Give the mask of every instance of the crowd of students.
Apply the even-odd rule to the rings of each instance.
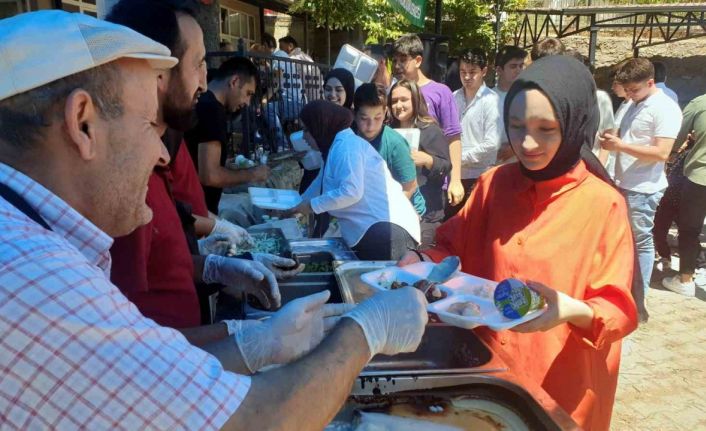
[[[228,115],[249,105],[257,87],[258,67],[246,58],[225,60],[207,84],[203,34],[190,10],[167,0],[120,0],[104,21],[62,12],[38,12],[0,21],[0,46],[23,52],[43,46],[41,61],[71,60],[67,69],[42,68],[42,73],[25,73],[37,64],[21,56],[10,56],[8,70],[20,84],[0,89],[0,220],[4,226],[0,248],[0,299],[12,309],[0,323],[3,335],[2,374],[26,389],[18,395],[11,386],[0,385],[0,406],[14,428],[70,423],[91,428],[108,423],[134,428],[273,428],[320,429],[336,414],[360,370],[373,355],[414,351],[427,321],[424,297],[413,287],[376,295],[356,307],[326,304],[327,293],[292,301],[265,321],[229,320],[211,325],[211,295],[255,295],[266,308],[278,309],[281,301],[277,280],[294,276],[302,270],[294,261],[263,253],[230,254],[252,239],[244,229],[216,216],[222,188],[268,177],[267,166],[241,171],[225,169]],[[350,72],[335,68],[322,79],[324,99],[298,105],[295,115],[311,148],[321,153],[322,166],[305,177],[301,203],[286,213],[315,214],[315,235],[324,235],[334,216],[344,240],[363,260],[398,260],[400,265],[459,255],[462,271],[493,280],[521,278],[544,297],[548,307],[543,315],[510,331],[476,330],[495,352],[501,352],[520,381],[541,386],[583,429],[608,430],[619,370],[621,339],[637,327],[654,262],[653,236],[663,258],[672,254],[663,239],[672,220],[679,224],[680,274],[662,281],[668,289],[693,296],[700,234],[706,212],[706,98],[696,98],[684,110],[655,82],[662,69],[641,58],[626,60],[615,68],[613,91],[627,100],[613,113],[582,58],[552,38],[535,45],[525,71],[527,52],[511,45],[501,48],[495,58],[496,88],[485,86],[490,61],[482,50],[468,49],[458,59],[458,90],[430,79],[422,72],[423,46],[418,36],[409,34],[393,43],[392,82],[381,78],[357,88]],[[107,400],[98,404],[77,390],[87,378]],[[106,38],[117,42],[93,51],[90,59],[76,57],[75,43],[93,48]],[[148,400],[163,413],[148,416],[127,400]],[[51,399],[52,411],[34,403],[37,393]],[[667,181],[664,164],[674,150],[678,154]],[[296,43],[284,37],[279,46],[297,56]],[[57,35],[49,44],[37,35],[49,26]],[[270,364],[287,364],[277,370],[256,373]],[[39,130],[33,114],[42,116],[47,131]],[[418,147],[410,148],[408,133],[418,136]],[[107,364],[118,373],[102,372]]]

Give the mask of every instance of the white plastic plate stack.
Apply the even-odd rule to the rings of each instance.
[[[252,204],[263,209],[282,210],[286,210],[294,207],[301,203],[302,199],[298,192],[291,190],[249,187],[248,190]]]
[[[354,76],[356,89],[363,83],[367,83],[371,81],[375,74],[378,64],[376,60],[348,44],[344,44],[340,51],[333,68],[342,68],[351,72]]]

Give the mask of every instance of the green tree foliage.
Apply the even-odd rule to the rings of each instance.
[[[296,0],[289,8],[290,12],[297,13],[306,13],[315,23],[319,27],[323,27],[332,30],[350,29],[360,23],[360,18],[361,14],[366,8],[366,0]]]
[[[292,12],[308,13],[318,26],[333,29],[349,29],[360,25],[367,34],[366,43],[383,43],[392,41],[406,32],[434,32],[435,0],[428,0],[426,11],[426,26],[423,30],[413,26],[401,15],[395,12],[387,0],[296,0],[290,8]],[[443,0],[442,34],[449,37],[450,53],[455,54],[469,47],[481,47],[490,51],[494,49],[495,41],[495,13],[498,6],[503,10],[510,10],[524,7],[527,0],[506,0],[498,2],[484,0]],[[518,20],[511,14],[507,14],[508,18],[501,27],[501,43],[507,43],[511,38]]]

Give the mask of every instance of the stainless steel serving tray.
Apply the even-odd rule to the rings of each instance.
[[[371,377],[392,377],[455,374],[481,373],[505,371],[496,367],[482,367],[491,361],[492,353],[487,347],[473,332],[444,324],[432,323],[427,325],[423,338],[417,350],[411,353],[402,353],[394,356],[376,355],[360,374],[360,378]]]
[[[516,384],[493,375],[474,374],[461,376],[445,376],[443,384],[431,386],[420,384],[415,388],[408,387],[402,390],[387,394],[377,392],[373,394],[362,394],[354,392],[333,421],[338,424],[354,423],[355,412],[359,410],[386,413],[394,404],[411,404],[420,408],[418,419],[428,420],[436,416],[436,423],[445,424],[444,416],[452,414],[448,406],[443,413],[429,414],[427,405],[449,405],[451,399],[458,398],[483,401],[499,405],[509,410],[514,418],[513,423],[521,422],[524,426],[509,428],[520,429],[556,431],[567,430],[578,430],[578,427],[565,412],[556,410],[540,402],[530,393]],[[440,379],[436,379],[436,383],[442,383]]]
[[[304,239],[290,240],[289,243],[293,253],[304,253],[327,252],[332,255],[334,261],[346,261],[357,260],[355,253],[346,245],[342,238],[326,238],[322,239]]]
[[[335,266],[334,273],[344,302],[354,304],[359,303],[378,292],[378,291],[365,283],[359,278],[362,274],[390,266],[395,265],[396,261],[354,261],[350,262],[345,262]]]

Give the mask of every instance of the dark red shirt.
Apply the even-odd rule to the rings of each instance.
[[[205,217],[209,217],[204,192],[199,180],[196,168],[187,147],[186,142],[182,141],[171,165],[171,170],[173,179],[172,184],[172,192],[175,199],[190,204],[192,208],[193,214]]]
[[[191,327],[200,325],[200,308],[193,277],[194,270],[192,258],[175,204],[168,187],[172,177],[170,170],[160,170],[154,172],[150,178],[146,202],[153,211],[153,218],[151,222],[139,228],[130,235],[116,239],[111,251],[112,261],[111,280],[144,315],[162,325],[177,328]]]

